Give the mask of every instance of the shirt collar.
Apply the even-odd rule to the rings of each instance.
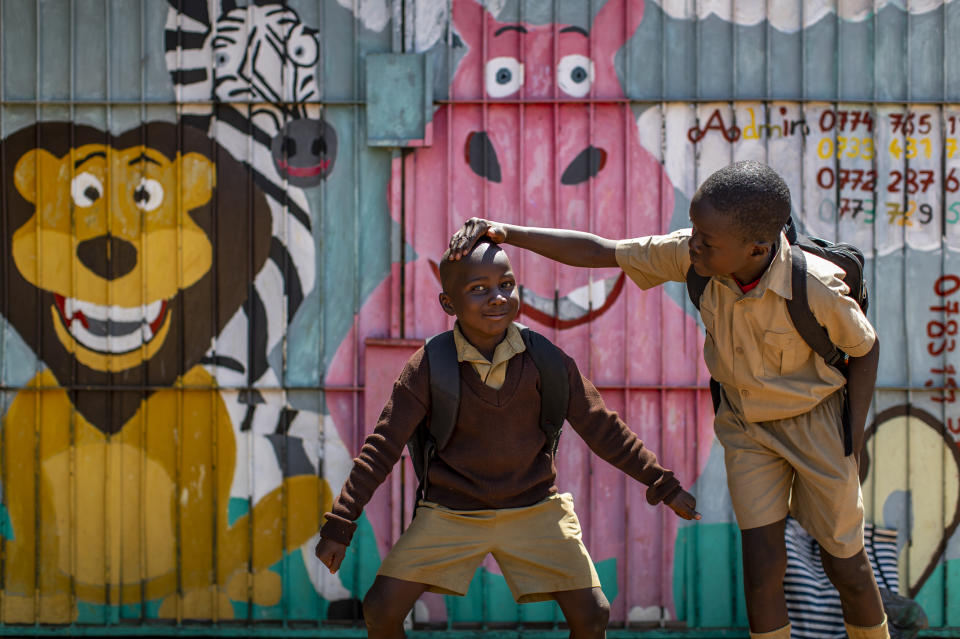
[[[770,289],[785,299],[792,299],[792,264],[791,245],[782,231],[778,240],[774,257],[771,263],[758,286]]]
[[[739,295],[754,298],[762,298],[768,288],[785,299],[792,299],[792,264],[791,247],[785,236],[782,232],[774,248],[774,256],[770,264],[762,275],[757,286],[747,293],[743,293],[735,280],[731,276],[726,277],[726,285]]]
[[[494,366],[509,360],[515,355],[525,351],[526,347],[519,330],[514,322],[509,325],[504,338],[495,348],[492,361],[487,360],[463,335],[457,322],[454,327],[454,340],[457,352],[458,362],[472,362],[488,364]]]

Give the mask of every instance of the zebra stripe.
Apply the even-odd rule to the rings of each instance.
[[[173,30],[167,29],[164,33],[165,51],[170,52],[180,48],[186,50],[203,48],[204,42],[207,35],[207,31],[199,32],[193,32],[182,30]]]
[[[839,595],[826,575],[821,564],[819,544],[792,517],[788,517],[785,530],[787,565],[784,580],[784,591],[792,629],[791,639],[846,639],[846,634]],[[899,593],[896,544],[897,531],[880,529],[871,524],[864,524],[864,544],[878,584],[894,593]]]

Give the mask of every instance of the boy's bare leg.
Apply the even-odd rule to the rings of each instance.
[[[609,620],[610,606],[600,587],[594,587],[568,591],[560,591],[552,593],[554,598],[560,606],[570,630],[570,639],[599,639],[605,637],[605,631]]]
[[[754,633],[763,633],[781,629],[789,623],[783,588],[783,581],[786,568],[785,519],[768,525],[741,531],[743,560],[745,600],[750,630]]]
[[[868,627],[876,626],[882,623],[885,615],[880,595],[868,557],[864,549],[851,557],[841,559],[828,554],[820,547],[821,562],[828,577],[838,591],[840,596],[844,619],[847,623],[855,626]]]
[[[402,639],[405,635],[403,628],[403,622],[419,597],[426,591],[429,585],[378,575],[363,600],[364,619],[370,639]]]

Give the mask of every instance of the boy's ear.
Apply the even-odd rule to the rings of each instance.
[[[767,254],[772,248],[772,244],[768,242],[755,242],[751,251],[751,256],[756,257],[761,257]]]
[[[438,297],[441,306],[445,313],[453,317],[456,314],[452,302],[451,298],[445,293],[441,292]]]

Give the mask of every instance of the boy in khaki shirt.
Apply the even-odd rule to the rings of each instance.
[[[715,432],[724,449],[729,489],[742,536],[745,594],[751,636],[789,639],[790,629],[783,589],[786,560],[784,529],[787,513],[793,514],[820,544],[824,570],[839,592],[850,639],[889,638],[879,592],[863,545],[863,512],[857,466],[878,364],[879,348],[876,334],[856,302],[847,297],[841,268],[821,258],[807,253],[807,294],[810,308],[835,345],[849,356],[846,377],[813,352],[794,328],[784,300],[791,298],[791,248],[781,231],[791,212],[789,189],[773,169],[755,162],[740,162],[715,172],[700,186],[690,205],[691,228],[664,235],[616,241],[577,231],[523,227],[472,218],[451,239],[451,259],[458,259],[480,236],[522,247],[572,266],[620,267],[644,290],[670,280],[684,282],[691,266],[699,275],[711,278],[701,297],[700,310],[706,330],[704,357],[712,376],[721,383],[721,399],[715,420]],[[843,385],[848,384],[850,422],[853,432],[854,455],[844,456],[842,436]]]

